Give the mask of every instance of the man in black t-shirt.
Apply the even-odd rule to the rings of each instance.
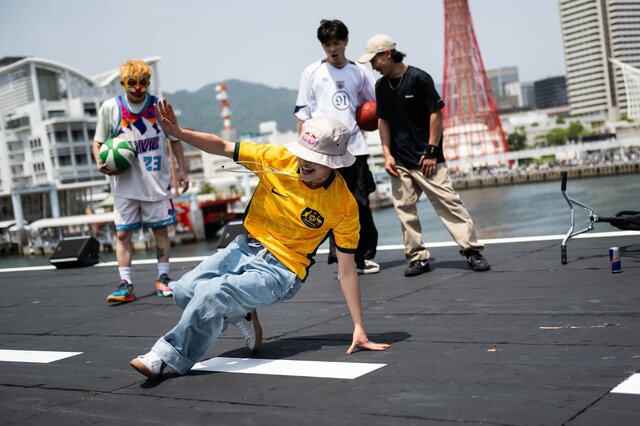
[[[377,114],[379,118],[379,129],[385,161],[385,168],[391,179],[394,206],[401,222],[406,258],[409,263],[404,276],[414,276],[430,271],[430,254],[423,244],[421,227],[416,205],[421,195],[425,193],[439,217],[460,248],[460,253],[467,258],[469,266],[476,271],[490,270],[489,263],[480,252],[485,247],[477,240],[473,222],[458,194],[449,175],[442,149],[442,110],[445,104],[436,90],[431,76],[422,70],[403,63],[405,54],[396,50],[396,43],[387,35],[379,34],[368,40],[364,55],[357,61],[363,63],[370,62],[372,68],[383,76],[376,83]]]

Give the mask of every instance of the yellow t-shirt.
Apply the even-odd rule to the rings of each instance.
[[[333,230],[337,250],[354,254],[358,244],[360,227],[357,204],[341,175],[334,172],[322,188],[310,189],[298,178],[293,177],[299,175],[297,158],[282,146],[259,144],[251,142],[238,142],[235,147],[234,160],[251,170],[258,171],[278,171],[287,173],[294,176],[271,173],[256,173],[259,183],[248,206],[244,221],[244,225],[250,235],[261,243],[281,262],[297,275],[302,281],[306,279],[309,267],[314,263],[313,258],[318,248]]]

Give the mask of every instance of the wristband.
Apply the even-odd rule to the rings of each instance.
[[[423,154],[426,158],[430,159],[434,159],[437,158],[437,148],[439,147],[429,144],[428,144]]]

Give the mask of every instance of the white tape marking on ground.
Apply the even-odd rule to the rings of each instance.
[[[615,393],[632,394],[640,395],[640,373],[635,373],[628,378],[613,389],[612,388],[611,393]]]
[[[81,354],[83,352],[67,352],[45,351],[14,350],[4,350],[0,349],[0,361],[9,362],[38,363],[49,363]]]
[[[342,379],[354,379],[380,368],[387,364],[339,362],[306,361],[262,359],[241,358],[216,357],[196,364],[191,370],[198,371],[207,371],[237,373],[293,376]]]

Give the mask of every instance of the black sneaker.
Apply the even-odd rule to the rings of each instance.
[[[475,250],[468,250],[463,254],[467,259],[467,261],[471,269],[475,271],[486,271],[492,269],[489,263],[483,255],[479,251]]]
[[[419,275],[431,271],[428,258],[423,260],[418,260],[410,262],[409,266],[405,269],[404,274],[407,277]]]

